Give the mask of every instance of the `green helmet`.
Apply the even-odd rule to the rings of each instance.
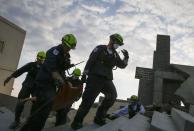
[[[79,77],[81,74],[81,70],[79,68],[75,68],[73,72],[73,76]]]
[[[43,51],[39,51],[37,54],[37,59],[42,60],[44,60],[46,57],[46,53]]]
[[[118,41],[117,42],[120,46],[124,44],[123,41],[123,39],[121,35],[117,33],[113,34],[110,36],[110,39],[114,40]]]
[[[77,42],[76,37],[72,34],[67,34],[63,36],[62,39],[62,44],[65,45],[71,49],[74,49],[76,46]]]
[[[132,95],[130,99],[132,101],[137,101],[138,99],[138,97],[136,95]]]

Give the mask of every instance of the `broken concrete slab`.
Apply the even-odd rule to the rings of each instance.
[[[18,99],[15,97],[7,95],[0,93],[0,107],[4,107],[8,109],[13,112],[15,111],[15,109]],[[32,103],[29,101],[25,103],[25,106],[21,116],[24,118],[28,117],[29,116]]]
[[[166,114],[155,111],[154,110],[153,118],[152,116],[152,121],[150,127],[150,131],[178,131],[175,126],[171,118]]]
[[[0,107],[5,107],[10,110],[13,111],[15,110],[15,107],[18,99],[15,97],[14,97],[0,93]]]
[[[183,98],[184,98],[187,103],[194,104],[194,88],[193,87],[194,83],[193,79],[194,81],[194,76],[191,77],[189,77],[186,81],[185,80],[183,84],[181,84],[180,89],[179,87],[175,93],[177,95]]]
[[[49,128],[51,127],[47,128],[47,127],[42,130],[44,131],[65,131],[63,130],[68,131],[74,131],[74,130],[70,128],[70,125],[63,125],[61,126],[53,127]],[[94,124],[91,124],[82,128],[78,130],[75,131],[90,131],[91,131],[96,129],[100,127],[100,126],[93,123]]]
[[[194,105],[190,105],[189,113],[193,116],[194,116]]]
[[[100,126],[94,123],[92,124],[91,124],[76,131],[91,131],[96,129],[100,127]]]
[[[61,125],[63,126],[59,126],[51,128],[46,128],[41,131],[75,131],[66,125]]]
[[[14,113],[8,109],[4,107],[0,107],[0,131],[12,131],[9,129],[9,125],[11,124],[12,121],[13,123],[14,117]]]
[[[149,131],[150,125],[148,121],[150,120],[150,119],[142,115],[138,114],[137,115],[132,118],[133,119],[129,119],[126,117],[122,117],[118,118],[115,120],[93,131],[109,131],[107,130],[112,131]]]
[[[177,127],[181,130],[179,131],[194,131],[194,117],[188,113],[178,110],[174,108],[173,108],[171,112],[172,114],[172,118]]]
[[[113,131],[117,131],[122,127],[123,127],[124,124],[128,124],[130,120],[129,119],[124,117],[119,117],[121,118],[118,118],[111,122],[95,130],[96,131],[107,131],[108,130]]]

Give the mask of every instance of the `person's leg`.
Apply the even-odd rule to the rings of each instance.
[[[99,95],[100,91],[98,87],[99,87],[101,83],[97,82],[99,81],[95,79],[97,78],[92,78],[90,79],[89,79],[86,85],[85,90],[82,97],[82,101],[77,112],[75,117],[71,125],[72,128],[74,129],[78,129],[82,127],[82,123],[85,116],[86,116],[94,102],[97,96]]]
[[[19,99],[16,105],[15,110],[15,121],[10,125],[10,129],[13,129],[17,127],[20,123],[20,118],[23,111],[25,102],[21,101],[21,100],[29,97],[30,95],[30,89],[29,91],[27,86],[23,86],[18,95],[18,99]]]
[[[41,131],[44,127],[45,123],[52,108],[54,98],[55,94],[55,91],[53,90],[49,90],[49,88],[48,87],[47,91],[39,91],[43,93],[40,93],[37,97],[37,101],[33,103],[32,109],[31,110],[31,114],[30,116],[23,127],[19,130],[22,131]]]
[[[65,108],[58,110],[56,116],[56,121],[55,126],[57,126],[65,124],[67,119],[67,115],[70,110],[70,109],[72,105],[73,104],[68,104],[70,105],[65,106]]]
[[[16,106],[15,111],[15,120],[19,120],[22,112],[23,112],[25,102],[23,102],[20,100],[27,98],[31,97],[30,96],[30,92],[29,87],[25,86],[23,86],[18,95],[18,98],[19,100]]]
[[[102,92],[105,96],[105,97],[98,109],[96,113],[96,118],[95,116],[94,122],[100,125],[104,125],[106,122],[105,123],[106,114],[108,110],[114,103],[117,97],[117,94],[116,89],[112,81],[105,81],[105,84],[103,88],[102,87]]]

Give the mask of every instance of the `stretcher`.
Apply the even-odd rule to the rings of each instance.
[[[59,88],[57,92],[57,94],[54,100],[53,109],[55,111],[61,109],[62,109],[67,105],[71,104],[76,101],[78,100],[82,93],[83,87],[82,85],[78,87],[71,87],[67,84],[64,84],[63,87]]]

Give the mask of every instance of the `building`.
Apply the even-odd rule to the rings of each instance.
[[[15,81],[11,80],[6,86],[6,87],[3,86],[3,82],[7,76],[8,76],[16,70],[18,65],[20,56],[24,41],[26,33],[26,31],[21,28],[13,23],[9,21],[1,16],[0,17],[0,75],[0,93],[5,93],[3,94],[11,95],[11,94],[13,83]]]
[[[194,84],[194,67],[192,66],[183,65],[171,64],[170,61],[170,36],[164,35],[157,35],[156,51],[154,51],[153,64],[153,68],[147,68],[137,67],[136,70],[136,78],[139,79],[139,86],[138,95],[141,102],[145,105],[150,105],[154,103],[157,104],[163,104],[167,103],[172,102],[175,104],[180,105],[180,101],[182,101],[188,109],[190,104],[194,105],[194,90],[192,85]]]

